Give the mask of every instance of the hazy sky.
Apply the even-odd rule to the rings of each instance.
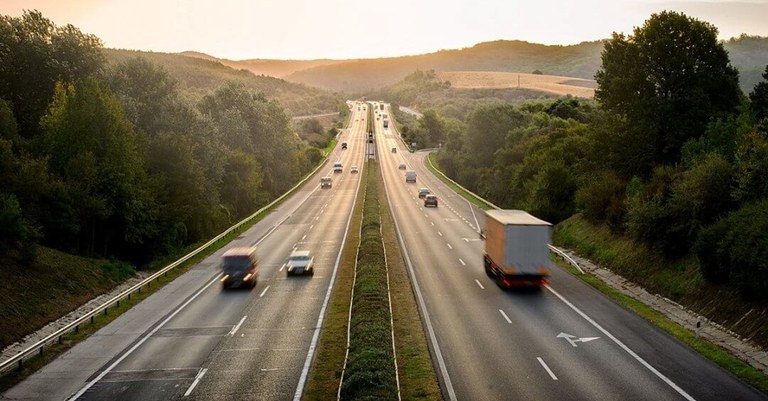
[[[479,42],[503,39],[515,39],[548,44],[571,44],[610,37],[612,31],[630,33],[633,27],[641,25],[654,11],[675,10],[709,22],[719,28],[721,39],[745,34],[768,36],[768,0],[653,1],[649,0],[293,0],[0,0],[0,14],[18,16],[26,9],[36,9],[59,25],[70,23],[101,38],[107,47],[172,52],[194,50],[229,59],[263,58],[296,59],[335,58],[362,58],[407,55],[471,46]]]

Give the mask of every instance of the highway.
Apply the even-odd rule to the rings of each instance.
[[[362,167],[366,145],[366,111],[353,106],[350,126],[339,139],[350,143],[347,151],[338,146],[323,168],[273,212],[229,244],[0,397],[4,400],[205,400],[232,399],[300,400],[308,371],[351,214],[360,176],[349,172],[351,165]],[[384,130],[381,120],[375,120],[377,153],[397,228],[402,238],[437,371],[446,400],[764,400],[768,398],[560,268],[553,266],[550,284],[540,291],[502,291],[485,275],[482,264],[483,243],[477,234],[484,222],[483,211],[471,205],[425,169],[425,152],[408,153],[392,125]],[[261,269],[257,286],[251,290],[223,290],[219,284],[221,254],[231,247],[256,245]],[[314,277],[286,277],[284,263],[294,248],[311,250],[316,262]],[[439,208],[425,208],[417,195],[418,187],[428,187],[439,197]],[[417,183],[406,183],[401,163],[418,172]],[[334,177],[332,189],[319,189],[320,176]],[[344,163],[343,173],[331,172],[335,160]]]
[[[350,126],[338,139],[349,143],[349,149],[343,150],[338,145],[324,167],[273,212],[227,246],[208,257],[189,271],[0,397],[4,399],[149,400],[187,399],[191,400],[242,399],[292,400],[301,396],[319,333],[319,324],[331,287],[359,185],[359,174],[350,174],[350,166],[356,165],[362,168],[366,140],[365,111],[354,106]],[[260,269],[258,284],[251,290],[223,290],[219,282],[221,254],[229,248],[256,245]],[[315,259],[314,277],[287,277],[284,265],[293,248],[310,250]],[[319,189],[320,176],[333,176],[333,188]],[[345,167],[342,173],[331,172],[334,161],[341,161]]]
[[[459,196],[425,169],[425,152],[407,153],[392,125],[387,130],[377,121],[377,142],[383,174],[394,217],[403,239],[417,288],[423,301],[427,329],[433,331],[432,352],[445,398],[453,400],[766,400],[763,395],[634,314],[610,300],[560,267],[552,268],[550,284],[540,291],[504,291],[485,275],[482,260],[483,242],[479,239],[478,228],[483,226],[483,212]],[[425,208],[417,193],[419,187],[427,187],[439,197],[439,208]],[[397,169],[402,162],[417,172],[417,183],[405,183],[404,170]]]

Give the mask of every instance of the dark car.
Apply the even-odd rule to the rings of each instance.
[[[438,200],[436,196],[431,194],[424,196],[424,206],[427,207],[433,206],[434,207],[438,207]]]
[[[220,280],[224,288],[229,288],[246,287],[252,288],[256,285],[259,271],[255,248],[234,248],[225,252],[222,257],[222,265],[221,263],[222,276]]]

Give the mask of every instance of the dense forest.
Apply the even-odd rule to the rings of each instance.
[[[129,57],[108,64],[100,39],[71,26],[57,26],[36,11],[28,11],[19,17],[0,16],[0,255],[28,262],[34,259],[37,244],[83,256],[121,259],[141,264],[208,237],[289,189],[322,159],[322,151],[301,141],[282,105],[238,81],[228,82],[192,98],[184,93],[166,68],[140,57]]]
[[[730,285],[746,299],[768,299],[768,65],[763,70],[762,80],[746,94],[739,88],[739,76],[713,25],[673,12],[656,13],[630,35],[615,34],[605,45],[597,78],[596,103],[566,97],[551,102],[519,105],[485,104],[477,106],[463,121],[431,110],[424,111],[424,117],[401,128],[408,143],[415,141],[420,148],[443,146],[436,159],[448,175],[501,207],[524,209],[556,224],[578,213],[596,225],[607,225],[615,235],[633,238],[673,260],[691,252],[698,256],[702,276],[711,283]]]

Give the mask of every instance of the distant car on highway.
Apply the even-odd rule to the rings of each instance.
[[[398,166],[399,171],[400,170],[406,170],[407,168],[406,164],[402,163]]]
[[[342,142],[341,147],[341,149],[347,149],[348,147],[348,146],[347,142]]]
[[[409,182],[415,183],[416,181],[416,172],[413,170],[410,170],[405,173],[406,183],[411,183]]]
[[[396,147],[392,147],[391,150],[392,153],[397,153],[397,149]]]
[[[330,177],[322,177],[320,180],[320,184],[321,188],[332,188],[332,178]]]
[[[294,250],[291,254],[286,265],[287,269],[287,276],[308,274],[313,276],[314,272],[314,259],[308,250]]]
[[[418,197],[422,199],[424,198],[431,193],[429,189],[425,187],[423,187],[419,189],[418,193]]]
[[[428,207],[432,206],[434,207],[438,207],[438,199],[435,195],[431,194],[424,196],[424,207]]]
[[[221,267],[223,275],[220,280],[222,284],[223,288],[237,288],[243,286],[247,286],[252,288],[256,285],[259,271],[255,248],[240,247],[227,250],[222,256],[222,262]]]
[[[335,162],[333,166],[333,172],[335,173],[339,173],[343,172],[343,166],[341,162]]]
[[[350,173],[354,174],[359,173],[359,170],[357,166],[351,166],[350,171]]]

